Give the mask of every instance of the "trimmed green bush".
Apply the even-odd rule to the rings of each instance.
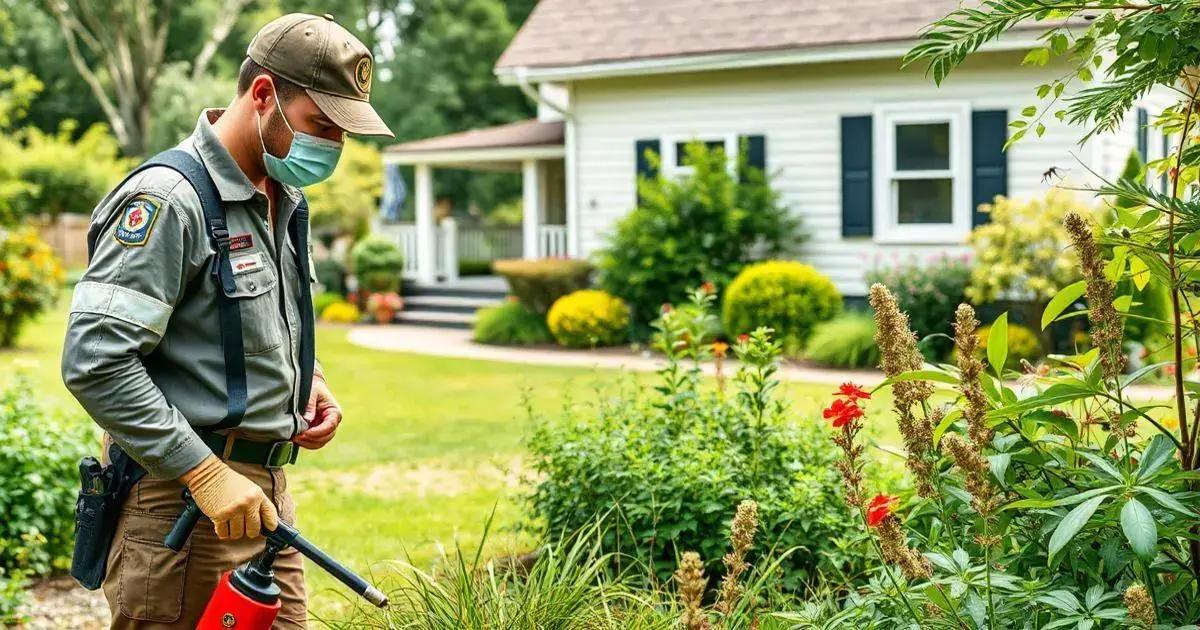
[[[873,318],[869,314],[860,312],[845,312],[828,321],[817,324],[807,342],[804,353],[806,358],[822,365],[841,368],[872,368],[880,363],[880,351],[874,339],[876,328]]]
[[[323,287],[325,291],[339,294],[344,296],[347,291],[346,280],[347,270],[343,264],[331,258],[324,258],[326,259],[315,260],[314,265],[318,283]]]
[[[559,344],[567,347],[582,348],[616,345],[625,342],[628,338],[629,322],[629,309],[623,300],[603,291],[586,289],[566,295],[555,302],[547,315],[547,324],[552,335]]]
[[[396,244],[381,238],[373,237],[362,240],[355,244],[350,253],[354,272],[359,281],[359,292],[385,292],[398,291],[400,284],[400,279],[404,266],[403,252]]]
[[[481,309],[476,312],[473,337],[476,342],[500,345],[530,345],[549,342],[553,340],[546,324],[545,317],[529,309],[513,298],[498,305]]]
[[[568,294],[588,287],[593,269],[590,263],[582,260],[549,258],[536,260],[500,260],[493,263],[494,271],[505,278],[509,285],[511,293],[524,305],[535,312],[545,314],[558,299]]]
[[[830,279],[808,265],[793,261],[768,261],[747,266],[727,288],[724,296],[723,321],[726,334],[735,337],[761,327],[770,327],[788,355],[798,353],[803,347],[816,324],[834,317],[842,310],[842,297]]]
[[[30,577],[41,576],[66,568],[69,564],[74,535],[73,511],[78,485],[78,460],[89,451],[89,445],[96,441],[88,423],[66,421],[46,415],[33,398],[31,383],[19,377],[14,385],[0,393],[0,516],[0,601],[0,627],[15,622],[17,599],[10,591]]]

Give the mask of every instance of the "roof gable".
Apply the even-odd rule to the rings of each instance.
[[[496,64],[497,70],[525,67],[542,68],[707,54],[796,49],[838,45],[914,40],[922,28],[960,6],[956,0],[716,0],[541,0]]]

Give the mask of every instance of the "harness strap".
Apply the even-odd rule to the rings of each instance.
[[[152,167],[161,166],[173,169],[184,177],[196,192],[202,207],[209,239],[217,253],[209,273],[218,287],[218,313],[226,381],[227,405],[225,417],[218,423],[204,429],[212,431],[236,427],[240,424],[246,411],[248,391],[245,364],[240,305],[231,295],[237,291],[230,259],[230,237],[223,207],[214,182],[205,167],[195,158],[186,152],[178,149],[170,149],[157,154],[133,170],[118,187],[140,172]],[[88,235],[89,261],[93,254],[102,227],[94,224]],[[311,298],[308,302],[311,311]]]
[[[301,410],[306,407],[311,392],[315,362],[314,312],[309,275],[310,266],[308,246],[309,238],[309,210],[306,198],[302,197],[298,206],[288,227],[289,235],[293,242],[296,251],[298,270],[301,277],[299,302],[301,323],[300,346],[300,396],[299,403]]]

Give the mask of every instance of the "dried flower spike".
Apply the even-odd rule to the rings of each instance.
[[[1145,586],[1141,584],[1133,584],[1126,589],[1123,599],[1128,611],[1129,618],[1143,628],[1151,628],[1156,622],[1156,612],[1154,604]]]
[[[957,362],[960,372],[960,382],[959,389],[966,402],[963,413],[968,429],[968,434],[977,449],[981,450],[991,443],[992,431],[986,426],[985,417],[988,410],[987,399],[980,382],[983,366],[978,354],[979,339],[976,332],[979,323],[976,319],[974,309],[966,304],[960,304],[956,311],[954,327]]]
[[[1089,308],[1088,316],[1092,327],[1092,341],[1099,350],[1102,369],[1105,379],[1114,379],[1124,372],[1126,358],[1121,346],[1123,327],[1121,317],[1113,305],[1114,286],[1104,273],[1104,263],[1090,226],[1079,214],[1071,212],[1065,217],[1064,224],[1079,257],[1081,269],[1086,282],[1086,292]]]
[[[727,571],[722,583],[716,609],[723,614],[729,614],[742,596],[744,590],[740,583],[740,578],[749,567],[746,556],[752,544],[758,525],[757,503],[747,498],[738,505],[731,527],[730,539],[732,550],[724,556],[723,561]]]
[[[708,621],[701,606],[701,602],[707,582],[703,568],[703,563],[698,553],[694,552],[685,552],[681,558],[679,566],[673,575],[677,584],[680,603],[683,609],[681,624],[686,630],[701,630],[709,627]]]

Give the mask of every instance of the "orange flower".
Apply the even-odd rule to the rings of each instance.
[[[865,400],[870,398],[870,394],[857,385],[848,382],[841,385],[835,395],[839,395],[847,397],[848,400],[853,401],[861,399]]]
[[[716,357],[720,358],[724,358],[727,354],[728,348],[729,350],[729,345],[724,342],[718,341],[713,343],[711,347],[713,352]]]
[[[668,303],[664,303],[661,307],[661,314],[666,315],[673,311],[673,306]]]
[[[894,510],[898,502],[898,497],[882,494],[878,494],[872,499],[867,508],[867,522],[869,527],[876,527],[882,523]]]
[[[706,281],[700,285],[700,289],[703,293],[707,295],[713,295],[716,291],[715,285],[710,281]]]
[[[750,335],[746,333],[741,333],[743,334],[738,335],[737,339],[738,343],[742,343],[743,344],[748,343],[750,339]]]
[[[863,411],[857,405],[853,400],[847,400],[840,398],[834,400],[830,406],[823,411],[823,417],[832,421],[833,428],[841,428],[851,421],[864,415]]]

